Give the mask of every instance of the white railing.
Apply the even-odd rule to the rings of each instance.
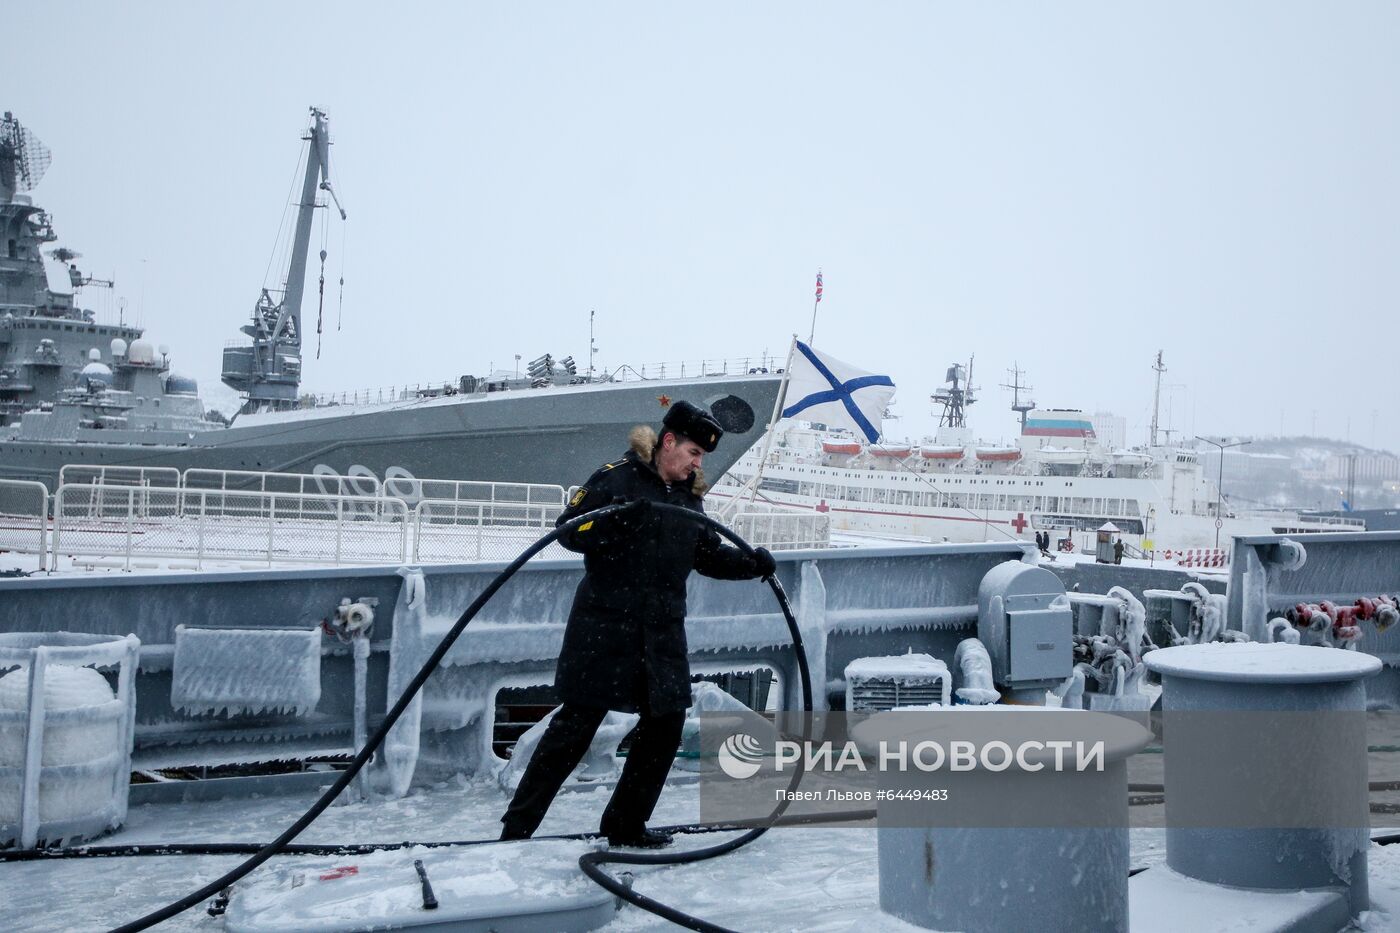
[[[46,567],[48,496],[47,487],[41,482],[14,480],[0,480],[0,550],[38,555],[38,568]]]
[[[765,373],[772,374],[781,373],[786,361],[785,357],[765,353],[757,355],[740,357],[722,357],[685,361],[670,361],[619,366],[610,373],[612,379],[620,381],[689,378],[698,378],[708,376],[729,376]]]
[[[538,504],[426,499],[419,502],[414,511],[412,558],[415,562],[449,562],[473,560],[511,560],[553,526],[562,509],[562,504]],[[554,553],[558,546],[552,544],[549,550]]]
[[[271,566],[276,563],[372,563],[405,561],[408,551],[409,512],[402,501],[388,498],[223,490],[160,489],[72,484],[60,487],[55,496],[51,555],[55,570],[60,556],[95,555],[121,558],[123,569],[131,569],[133,559],[168,558],[192,560],[198,569],[208,560],[254,561]]]
[[[0,520],[16,509],[4,509],[4,490],[24,488],[34,503],[0,541],[19,535],[55,570],[61,557],[98,556],[116,560],[125,570],[143,558],[191,560],[197,569],[212,561],[350,564],[403,561],[434,562],[511,559],[551,527],[564,509],[566,490],[556,485],[422,479],[392,474],[381,485],[374,476],[190,469],[183,476],[167,468],[64,467],[64,476],[88,475],[97,482],[63,484],[54,496],[52,536],[45,548],[46,491],[41,483],[0,483]],[[735,515],[733,526],[745,539],[771,549],[824,548],[830,545],[830,516],[817,512],[748,510]],[[562,557],[563,549],[552,544],[549,554]]]
[[[183,471],[183,486],[188,489],[233,490],[343,496],[373,497],[383,495],[383,487],[378,478],[367,470],[346,475],[326,471],[309,473],[268,472],[190,468]]]
[[[421,398],[438,397],[461,394],[459,378],[440,382],[419,383],[326,392],[322,391],[307,393],[302,397],[310,397],[314,402],[308,407],[324,407],[342,405],[368,405],[417,400]]]
[[[413,507],[424,501],[483,503],[498,503],[510,505],[539,505],[556,507],[562,510],[565,500],[565,490],[559,485],[496,482],[423,479],[402,475],[388,475],[385,480],[383,495],[401,499]]]
[[[68,464],[61,467],[59,477],[59,486],[70,484],[169,487],[179,487],[181,483],[180,470],[169,467],[137,467],[108,465]]]
[[[822,512],[792,511],[741,511],[734,516],[732,529],[754,547],[762,546],[774,550],[825,548],[830,546],[830,515]]]

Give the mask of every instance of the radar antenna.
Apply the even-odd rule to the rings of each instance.
[[[972,357],[967,365],[955,364],[948,368],[945,377],[945,387],[940,389],[931,396],[931,400],[944,408],[940,416],[939,427],[965,428],[966,408],[976,402],[976,389],[971,383]]]
[[[24,127],[8,110],[0,121],[0,203],[12,203],[15,194],[31,190],[38,185],[52,161],[52,154],[33,132]]]

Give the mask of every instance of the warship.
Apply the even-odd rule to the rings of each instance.
[[[190,468],[270,472],[327,472],[559,484],[576,484],[589,466],[611,460],[624,448],[631,425],[659,421],[672,398],[708,405],[732,437],[708,458],[707,469],[719,476],[760,436],[766,425],[754,413],[769,411],[778,393],[779,377],[758,366],[749,371],[693,374],[688,378],[621,378],[545,354],[523,374],[467,375],[445,385],[329,400],[302,394],[302,307],[314,211],[331,207],[346,217],[330,181],[328,115],[312,108],[288,267],[280,290],[263,288],[242,331],[250,342],[223,350],[222,381],[242,394],[243,404],[229,423],[204,409],[195,381],[172,370],[167,347],[152,345],[137,326],[99,322],[94,312],[78,307],[81,287],[113,285],[86,275],[77,266],[78,253],[66,248],[51,249],[47,256],[66,265],[72,293],[49,288],[43,249],[58,239],[51,217],[28,196],[52,161],[49,151],[32,131],[6,112],[0,134],[0,479],[37,480],[55,489],[63,466],[71,464]]]

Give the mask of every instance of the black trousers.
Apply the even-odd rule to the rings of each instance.
[[[549,724],[502,819],[507,833],[516,836],[530,836],[538,827],[561,786],[582,759],[608,710],[566,704],[557,711]],[[605,835],[639,836],[652,814],[679,745],[685,718],[684,710],[652,716],[644,709],[640,721],[631,734],[632,742],[619,781],[601,818],[600,829]]]

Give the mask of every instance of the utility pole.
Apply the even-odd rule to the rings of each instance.
[[[1356,509],[1355,497],[1356,462],[1357,456],[1356,452],[1352,452],[1347,455],[1347,491],[1346,502],[1348,510]]]
[[[1217,492],[1215,512],[1215,548],[1219,550],[1219,542],[1220,532],[1223,522],[1221,510],[1222,494],[1224,451],[1227,449],[1244,446],[1251,442],[1244,441],[1227,444],[1197,435],[1196,439],[1215,446],[1219,449],[1219,460],[1217,484]]]
[[[1157,447],[1161,378],[1166,369],[1163,363],[1163,352],[1159,348],[1153,368],[1156,373],[1153,412],[1150,429],[1150,447]]]

